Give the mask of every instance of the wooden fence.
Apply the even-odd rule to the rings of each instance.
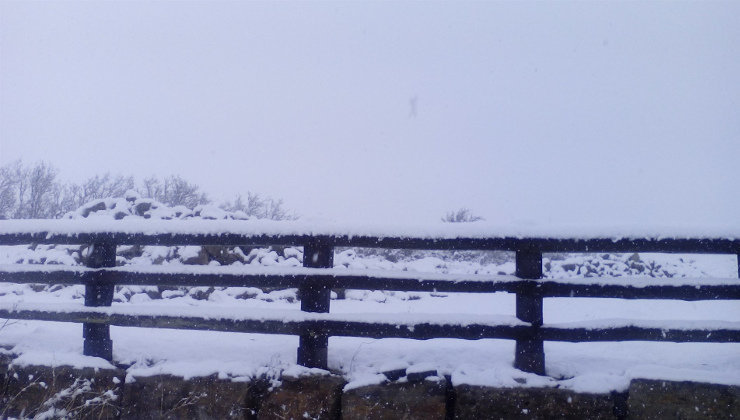
[[[664,280],[652,285],[632,284],[621,279],[548,280],[542,278],[542,254],[557,252],[640,252],[740,254],[740,239],[673,239],[642,238],[638,239],[517,237],[425,237],[321,234],[229,233],[186,232],[104,231],[65,232],[7,229],[0,225],[0,245],[42,244],[90,244],[91,248],[86,267],[26,265],[0,266],[0,282],[85,284],[85,309],[57,311],[41,308],[0,307],[0,318],[74,322],[83,323],[84,354],[112,360],[112,344],[108,326],[171,328],[296,335],[300,337],[297,358],[299,364],[310,367],[327,368],[328,336],[425,339],[436,338],[478,339],[487,338],[516,340],[515,368],[545,375],[544,341],[584,342],[641,340],[680,342],[740,342],[740,323],[730,322],[697,327],[642,321],[626,322],[620,325],[574,327],[543,324],[543,299],[550,297],[594,297],[598,298],[699,300],[740,299],[740,282],[708,279],[696,284],[676,280],[676,285]],[[338,314],[330,314],[330,293],[333,288],[380,290],[484,293],[507,292],[516,294],[516,322],[496,321],[465,323],[419,321],[399,322],[358,320]],[[299,289],[301,311],[291,318],[263,316],[228,318],[194,316],[126,314],[122,304],[111,308],[115,285],[295,287]],[[475,275],[464,277],[406,272],[385,274],[349,272],[332,268],[335,247],[364,247],[439,250],[500,250],[516,252],[516,277]],[[205,267],[195,272],[168,271],[167,266],[148,267],[144,270],[136,266],[116,267],[116,245],[211,245],[234,246],[275,245],[304,247],[303,269],[285,270],[256,270],[247,266],[228,271]]]

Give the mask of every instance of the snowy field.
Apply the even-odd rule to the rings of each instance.
[[[341,2],[207,2],[25,2],[0,0],[0,243],[0,270],[79,268],[103,255],[73,241],[116,243],[115,270],[202,272],[209,270],[302,270],[303,250],[288,245],[319,245],[294,239],[334,235],[334,271],[421,272],[434,276],[513,276],[513,255],[493,252],[381,250],[339,247],[347,245],[491,248],[493,242],[513,251],[521,238],[542,240],[539,251],[600,250],[613,253],[543,255],[544,278],[600,282],[614,278],[638,287],[654,284],[737,284],[740,225],[738,100],[740,91],[740,1],[694,2],[569,1]],[[453,383],[511,387],[548,386],[593,392],[623,391],[634,377],[740,385],[740,344],[650,342],[545,343],[547,377],[514,370],[514,340],[331,338],[328,365],[354,387],[383,381],[383,371],[406,368],[449,376]],[[292,319],[327,316],[386,320],[397,326],[412,318],[457,323],[515,323],[515,295],[350,290],[332,299],[330,315],[301,313],[296,290],[241,287],[122,286],[116,286],[112,307],[100,311]],[[188,377],[214,374],[239,381],[299,372],[296,336],[112,327],[113,363],[133,377],[168,373]],[[740,332],[740,301],[701,301],[546,298],[544,304],[545,325],[611,326],[645,322],[662,329],[730,326]],[[13,363],[111,367],[104,359],[83,356],[82,324],[0,319],[0,351],[18,356]],[[47,308],[74,310],[84,308],[84,286],[0,283],[0,310]],[[703,250],[734,255],[618,254],[642,239],[643,250],[662,250],[660,241],[705,238]],[[581,239],[603,239],[599,247],[554,247]],[[245,246],[272,241],[273,248]]]
[[[329,343],[329,369],[343,373],[352,387],[383,381],[381,372],[404,367],[421,370],[436,369],[440,375],[449,375],[454,383],[496,386],[557,386],[583,392],[605,392],[625,389],[633,378],[688,380],[740,385],[740,344],[666,343],[640,342],[572,343],[545,342],[547,378],[513,369],[514,341],[437,339],[422,341],[403,339],[375,339],[332,337]],[[187,377],[217,374],[221,377],[243,380],[262,375],[277,378],[286,368],[295,373],[298,338],[294,336],[112,327],[114,363],[128,366],[128,374],[138,376],[168,373]],[[426,317],[440,319],[477,319],[513,317],[515,311],[514,294],[417,293],[347,290],[346,299],[332,299],[331,312],[338,314],[377,314],[383,318]],[[546,325],[588,321],[641,320],[664,321],[740,322],[740,306],[737,301],[705,301],[631,300],[580,298],[548,298],[543,305]],[[294,289],[264,292],[255,288],[180,289],[154,293],[156,288],[124,287],[117,290],[114,306],[127,312],[224,313],[237,317],[248,312],[299,311]],[[103,359],[82,356],[82,328],[80,324],[8,320],[0,330],[0,345],[20,356],[14,363],[110,367]],[[391,262],[376,256],[359,256],[353,250],[337,253],[335,265],[340,269],[373,269],[449,273],[511,273],[514,267],[512,262],[483,263],[467,261],[447,261],[437,256]],[[737,265],[735,256],[695,256],[641,254],[643,263],[669,267],[675,278],[707,276],[736,279]],[[49,287],[0,283],[0,305],[81,305],[84,292],[83,286]],[[258,265],[297,266],[300,255],[276,257],[275,251],[259,250]],[[551,277],[571,277],[580,274],[562,270],[574,261],[583,267],[585,258],[574,255],[561,261],[549,261]],[[28,254],[27,247],[4,247],[4,264]],[[56,251],[61,261],[69,254],[53,248],[44,251],[50,259]],[[152,246],[147,259],[168,248]]]

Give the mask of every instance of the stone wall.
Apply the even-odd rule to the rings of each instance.
[[[345,380],[332,374],[281,378],[280,384],[264,379],[240,382],[219,379],[215,376],[186,379],[167,375],[133,378],[122,370],[73,369],[69,367],[14,366],[11,357],[0,354],[0,418],[16,417],[122,419],[420,419],[543,419],[556,418],[579,419],[654,418],[709,419],[740,418],[740,387],[686,382],[634,380],[626,393],[586,394],[553,388],[490,388],[466,385],[452,386],[448,379],[434,375],[423,377],[409,375],[388,383],[345,390]]]

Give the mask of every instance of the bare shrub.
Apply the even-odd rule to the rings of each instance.
[[[146,198],[152,198],[162,203],[172,206],[176,206],[181,205],[191,209],[199,205],[207,204],[211,203],[206,194],[201,191],[199,186],[189,182],[180,176],[176,175],[172,175],[162,180],[152,176],[143,180],[142,188],[139,189],[139,193]]]
[[[283,199],[274,199],[250,192],[247,192],[246,200],[241,194],[237,195],[233,202],[227,202],[219,206],[226,211],[235,212],[239,211],[244,212],[247,216],[260,219],[281,220],[296,220],[297,216],[284,208]]]
[[[448,212],[441,220],[446,223],[464,223],[480,221],[485,220],[481,217],[473,214],[469,209],[465,208],[460,208],[459,210],[453,211]]]

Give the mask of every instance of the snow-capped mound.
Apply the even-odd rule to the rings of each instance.
[[[124,197],[116,197],[94,200],[65,215],[63,219],[105,218],[117,220],[133,218],[170,220],[175,219],[202,219],[215,220],[219,219],[236,220],[247,220],[251,218],[243,211],[229,212],[213,205],[199,205],[192,209],[182,206],[169,206],[150,198],[142,198],[136,191],[128,190]]]

